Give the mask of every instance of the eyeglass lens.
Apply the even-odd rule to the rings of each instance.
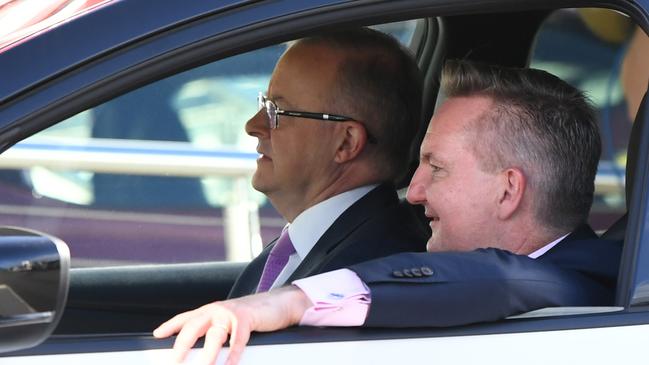
[[[258,110],[265,109],[268,117],[269,126],[272,130],[277,127],[277,109],[275,105],[272,101],[268,100],[261,94],[258,97]]]

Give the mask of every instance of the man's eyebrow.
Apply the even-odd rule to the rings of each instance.
[[[427,162],[443,163],[445,161],[444,160],[437,157],[434,152],[428,151],[421,154],[420,155],[420,159]]]
[[[266,98],[274,102],[281,101],[285,101],[285,98],[281,95],[277,95],[267,91],[266,94]]]
[[[282,95],[273,93],[269,87],[264,93],[267,99],[272,100],[272,101],[284,99]]]
[[[280,109],[290,110],[292,108],[292,104],[284,97],[281,95],[273,95],[272,97],[268,95],[268,99],[273,101]]]

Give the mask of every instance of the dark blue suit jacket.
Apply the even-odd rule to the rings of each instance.
[[[372,302],[365,327],[426,327],[449,326],[502,319],[508,316],[546,307],[563,306],[590,306],[613,305],[622,245],[620,241],[600,240],[589,227],[582,226],[537,260],[496,249],[482,249],[471,252],[421,253],[399,254],[349,267],[371,288]]]
[[[360,199],[341,214],[317,242],[287,282],[324,272],[338,269],[361,262],[402,252],[425,252],[425,243],[430,234],[417,216],[416,207],[400,202],[394,188],[385,184],[377,187]],[[229,299],[255,293],[259,281],[267,258],[275,242],[266,247],[244,270],[235,283],[229,294]]]

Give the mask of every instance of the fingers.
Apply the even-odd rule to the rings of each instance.
[[[284,328],[296,323],[293,319],[299,316],[289,314],[286,310],[294,307],[286,304],[294,300],[290,290],[279,291],[271,295],[267,293],[228,301],[211,303],[195,310],[177,315],[154,330],[154,337],[163,338],[178,333],[173,346],[173,356],[176,361],[181,363],[200,337],[205,336],[205,345],[201,353],[200,364],[213,364],[228,337],[231,331],[230,348],[227,364],[232,365],[238,363],[253,330],[262,331],[272,331]],[[303,311],[297,314],[301,315]]]
[[[173,346],[174,356],[177,362],[182,362],[186,356],[186,355],[191,349],[199,338],[206,334],[212,326],[211,318],[207,315],[201,315],[190,319],[185,322],[177,336]],[[225,335],[227,336],[227,331],[225,331]]]
[[[174,358],[175,362],[182,362],[200,337],[205,336],[204,348],[201,353],[200,364],[213,364],[227,339],[230,332],[236,330],[236,324],[239,322],[231,309],[222,307],[224,306],[215,303],[200,308],[196,310],[178,315],[156,329],[156,334],[163,335],[178,332],[176,339],[173,346]],[[250,336],[250,326],[246,326],[245,332],[243,337],[245,339],[239,348],[232,364],[236,364],[241,353]]]
[[[213,364],[217,357],[220,351],[228,336],[229,330],[225,325],[217,324],[213,324],[208,330],[205,335],[204,348],[201,357],[201,363],[206,365]]]
[[[159,326],[153,331],[153,336],[157,338],[165,338],[170,336],[176,333],[181,329],[185,322],[195,314],[196,310],[180,313]]]
[[[240,321],[236,321],[236,317],[233,322],[232,333],[230,340],[230,350],[226,365],[237,365],[244,350],[250,338],[251,330],[249,323]]]

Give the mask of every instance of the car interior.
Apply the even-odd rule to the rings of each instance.
[[[226,298],[231,286],[246,263],[208,260],[203,262],[129,264],[120,266],[73,267],[70,276],[70,287],[66,309],[52,341],[64,340],[79,335],[94,335],[117,341],[125,335],[140,335],[147,339],[152,329],[175,314],[217,300]],[[530,10],[433,17],[420,20],[414,32],[412,50],[425,77],[423,112],[420,133],[412,145],[418,147],[424,135],[425,127],[443,96],[438,94],[438,77],[444,61],[448,59],[465,59],[508,66],[529,67],[540,29],[553,12],[548,10]],[[557,315],[556,311],[546,316],[533,316],[451,328],[409,329],[390,329],[292,328],[278,333],[254,334],[250,344],[266,344],[348,340],[452,336],[605,326],[632,321],[638,313],[630,313],[625,317],[616,316],[616,312],[627,306],[632,299],[628,294],[634,279],[629,276],[639,250],[637,244],[626,244],[624,248],[615,306],[604,311],[583,309],[582,314]],[[626,234],[627,230],[635,232],[641,218],[633,213],[641,205],[640,193],[634,190],[634,182],[639,180],[635,173],[636,167],[642,160],[639,156],[647,155],[649,136],[645,97],[633,123],[626,153],[625,201],[599,230],[603,238],[631,242],[635,239]],[[271,39],[254,42],[237,52],[250,51],[254,48],[284,42],[322,28],[296,33],[290,33]],[[359,21],[366,25],[404,20],[402,16],[365,17]],[[115,185],[115,175],[96,175],[102,189],[108,189]],[[3,182],[19,179],[20,174],[5,173],[0,178]],[[28,352],[34,354],[48,352],[48,342]],[[182,184],[197,186],[197,179],[185,179]],[[409,167],[411,176],[417,164],[416,157]],[[189,198],[205,203],[205,196],[194,196]],[[160,341],[158,347],[169,347],[169,341]],[[399,188],[406,188],[409,180],[404,180]],[[200,60],[204,63],[214,60],[206,57]],[[105,132],[95,128],[92,133],[100,134]],[[187,65],[188,60],[181,60],[178,64]],[[158,78],[165,76],[170,72],[161,72]],[[337,26],[351,25],[341,21]],[[422,224],[427,225],[422,214]],[[179,66],[180,71],[188,66]]]

